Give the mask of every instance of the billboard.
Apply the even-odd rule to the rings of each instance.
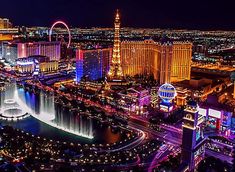
[[[206,117],[207,115],[207,109],[202,108],[198,107],[198,111],[200,112],[197,112],[201,115]]]
[[[221,119],[221,114],[222,116],[221,111],[216,110],[212,109],[209,109],[208,114],[209,117],[213,117],[219,119]]]

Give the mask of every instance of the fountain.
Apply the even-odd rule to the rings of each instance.
[[[43,118],[44,120],[51,121],[55,119],[55,113],[54,98],[54,94],[50,95],[47,94],[42,91],[40,93],[40,106],[39,104],[40,111],[39,109],[40,118]]]
[[[1,106],[0,111],[0,119],[7,120],[15,120],[13,121],[19,120],[25,118],[29,116],[27,112],[23,109],[21,107],[17,101],[15,99],[17,95],[16,94],[16,84],[11,84],[13,85],[8,85],[6,86],[7,88],[5,92],[1,92],[0,94],[1,98],[0,103]]]
[[[1,93],[1,100],[0,102],[1,108],[0,110],[1,114],[0,118],[4,119],[4,118],[16,120],[29,116],[28,114],[42,122],[47,124],[58,129],[65,131],[69,133],[87,138],[92,139],[93,135],[92,122],[84,123],[79,115],[73,116],[73,115],[64,112],[60,110],[55,110],[54,93],[47,93],[41,90],[39,95],[34,94],[26,91],[22,88],[17,88],[16,83],[12,83],[9,87],[7,87],[6,91]],[[81,119],[76,118],[79,116]]]
[[[70,131],[73,133],[80,133],[80,134],[88,136],[88,138],[92,138],[93,136],[93,131],[92,120],[90,119],[82,119],[85,118],[81,115],[77,115],[79,114],[72,112],[67,109],[59,108],[57,108],[56,116],[55,119],[55,123],[59,126],[61,126],[64,130],[69,131]]]

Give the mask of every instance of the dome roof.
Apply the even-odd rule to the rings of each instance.
[[[164,84],[161,86],[160,87],[158,91],[158,94],[160,98],[164,101],[170,101],[174,99],[176,95],[176,91],[175,87],[170,84]]]

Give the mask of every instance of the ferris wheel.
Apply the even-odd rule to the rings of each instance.
[[[70,30],[68,26],[65,22],[61,21],[58,21],[54,23],[51,27],[49,33],[49,40],[51,43],[52,39],[52,32],[55,26],[57,25],[61,25],[65,26],[66,29],[68,33],[69,37],[68,43],[67,44],[67,48],[71,47],[70,46],[72,37],[71,34]]]

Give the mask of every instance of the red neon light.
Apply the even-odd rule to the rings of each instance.
[[[81,50],[79,50],[79,53],[78,60],[83,60],[83,51]]]

